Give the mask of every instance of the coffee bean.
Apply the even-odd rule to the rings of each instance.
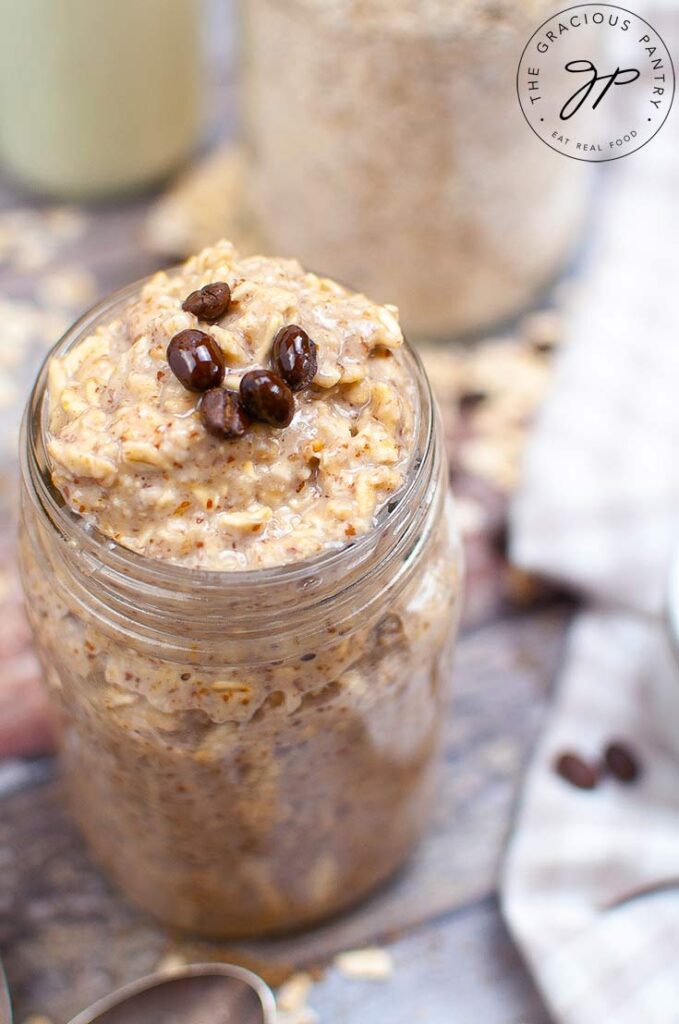
[[[274,340],[272,350],[272,366],[293,391],[299,391],[310,384],[317,371],[317,347],[302,328],[294,324],[283,328],[277,334]]]
[[[224,282],[214,282],[190,293],[182,305],[182,309],[205,321],[214,322],[218,320],[228,311],[231,299],[231,291],[229,285]]]
[[[206,391],[219,385],[224,378],[225,366],[221,349],[215,340],[203,331],[190,329],[181,331],[172,338],[167,349],[167,357],[171,370],[183,386],[192,391]]]
[[[578,788],[589,790],[594,789],[598,781],[598,771],[595,766],[585,761],[578,755],[567,752],[558,756],[555,762],[555,771],[566,781]]]
[[[488,396],[486,392],[479,390],[469,390],[464,392],[459,396],[458,405],[461,412],[465,413],[474,409],[484,402]]]
[[[637,757],[625,743],[615,741],[608,744],[604,753],[604,758],[607,769],[616,779],[624,783],[632,783],[639,777],[641,770]]]
[[[207,432],[216,437],[225,440],[230,440],[243,437],[250,425],[250,418],[242,406],[238,393],[220,388],[214,388],[204,393],[200,406],[201,420]]]
[[[292,392],[285,382],[274,372],[264,369],[256,369],[246,373],[241,379],[240,388],[241,400],[246,410],[253,419],[259,420],[280,428],[287,426],[291,422],[295,411],[294,398]]]

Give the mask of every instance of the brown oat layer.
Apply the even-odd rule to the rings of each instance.
[[[156,274],[120,318],[99,328],[50,365],[48,449],[55,483],[71,507],[115,540],[141,554],[193,567],[232,570],[273,566],[300,560],[340,546],[372,526],[376,512],[403,481],[413,447],[415,387],[401,348],[403,339],[394,306],[381,306],[328,280],[307,272],[294,260],[242,257],[225,240],[188,261],[179,272]],[[268,367],[274,336],[286,324],[299,324],[316,343],[319,367],[310,387],[295,396],[296,412],[291,424],[281,431],[258,422],[239,440],[223,441],[206,433],[198,413],[200,396],[184,389],[168,367],[166,352],[170,339],[179,331],[198,328],[207,331],[220,345],[226,365],[225,387],[237,390],[242,374],[256,367]],[[227,314],[217,324],[205,324],[180,307],[189,293],[216,280],[230,284],[233,298]]]

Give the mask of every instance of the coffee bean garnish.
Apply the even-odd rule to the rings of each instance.
[[[211,336],[200,330],[188,329],[180,332],[171,339],[167,349],[167,357],[171,370],[183,386],[189,390],[202,392],[218,386],[223,381],[225,370],[224,359],[220,347]]]
[[[575,787],[587,790],[593,790],[598,783],[599,775],[597,767],[587,762],[577,755],[573,753],[566,752],[558,756],[554,766],[557,773],[566,781]]]
[[[637,757],[627,745],[615,740],[607,745],[604,754],[605,764],[609,772],[619,781],[627,784],[633,782],[639,777],[641,770]]]
[[[193,314],[199,319],[209,322],[215,322],[228,312],[231,300],[231,291],[229,285],[224,282],[214,282],[190,293],[182,305],[182,309]]]
[[[294,416],[295,408],[293,393],[285,382],[274,372],[264,369],[256,369],[245,373],[240,382],[240,395],[242,403],[251,417],[280,428],[288,426]]]
[[[250,425],[250,418],[243,407],[238,393],[220,388],[215,388],[206,392],[201,400],[200,407],[201,420],[207,432],[213,436],[223,440],[230,440],[243,437]]]
[[[317,357],[317,347],[304,330],[293,323],[281,329],[275,337],[272,349],[272,365],[274,369],[293,391],[300,391],[310,384],[317,371],[318,366]]]

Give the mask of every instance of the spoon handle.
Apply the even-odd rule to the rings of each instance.
[[[72,1019],[69,1024],[137,1024],[142,1021],[146,1024],[220,1024],[276,1024],[276,1010],[273,995],[263,980],[253,973],[236,965],[217,963],[213,964],[193,964],[168,972],[162,972],[141,978],[108,995]]]
[[[12,1008],[9,993],[6,977],[1,962],[0,964],[0,1024],[12,1024],[13,1018]]]

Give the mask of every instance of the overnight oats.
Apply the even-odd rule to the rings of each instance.
[[[91,311],[58,343],[35,386],[23,428],[21,556],[28,612],[60,724],[70,805],[95,855],[131,897],[164,921],[212,936],[247,935],[295,927],[347,906],[395,871],[408,855],[427,821],[460,594],[459,548],[451,523],[446,471],[436,415],[420,363],[403,340],[396,311],[303,270],[295,260],[243,258],[225,241],[189,260],[184,267],[129,288]]]

